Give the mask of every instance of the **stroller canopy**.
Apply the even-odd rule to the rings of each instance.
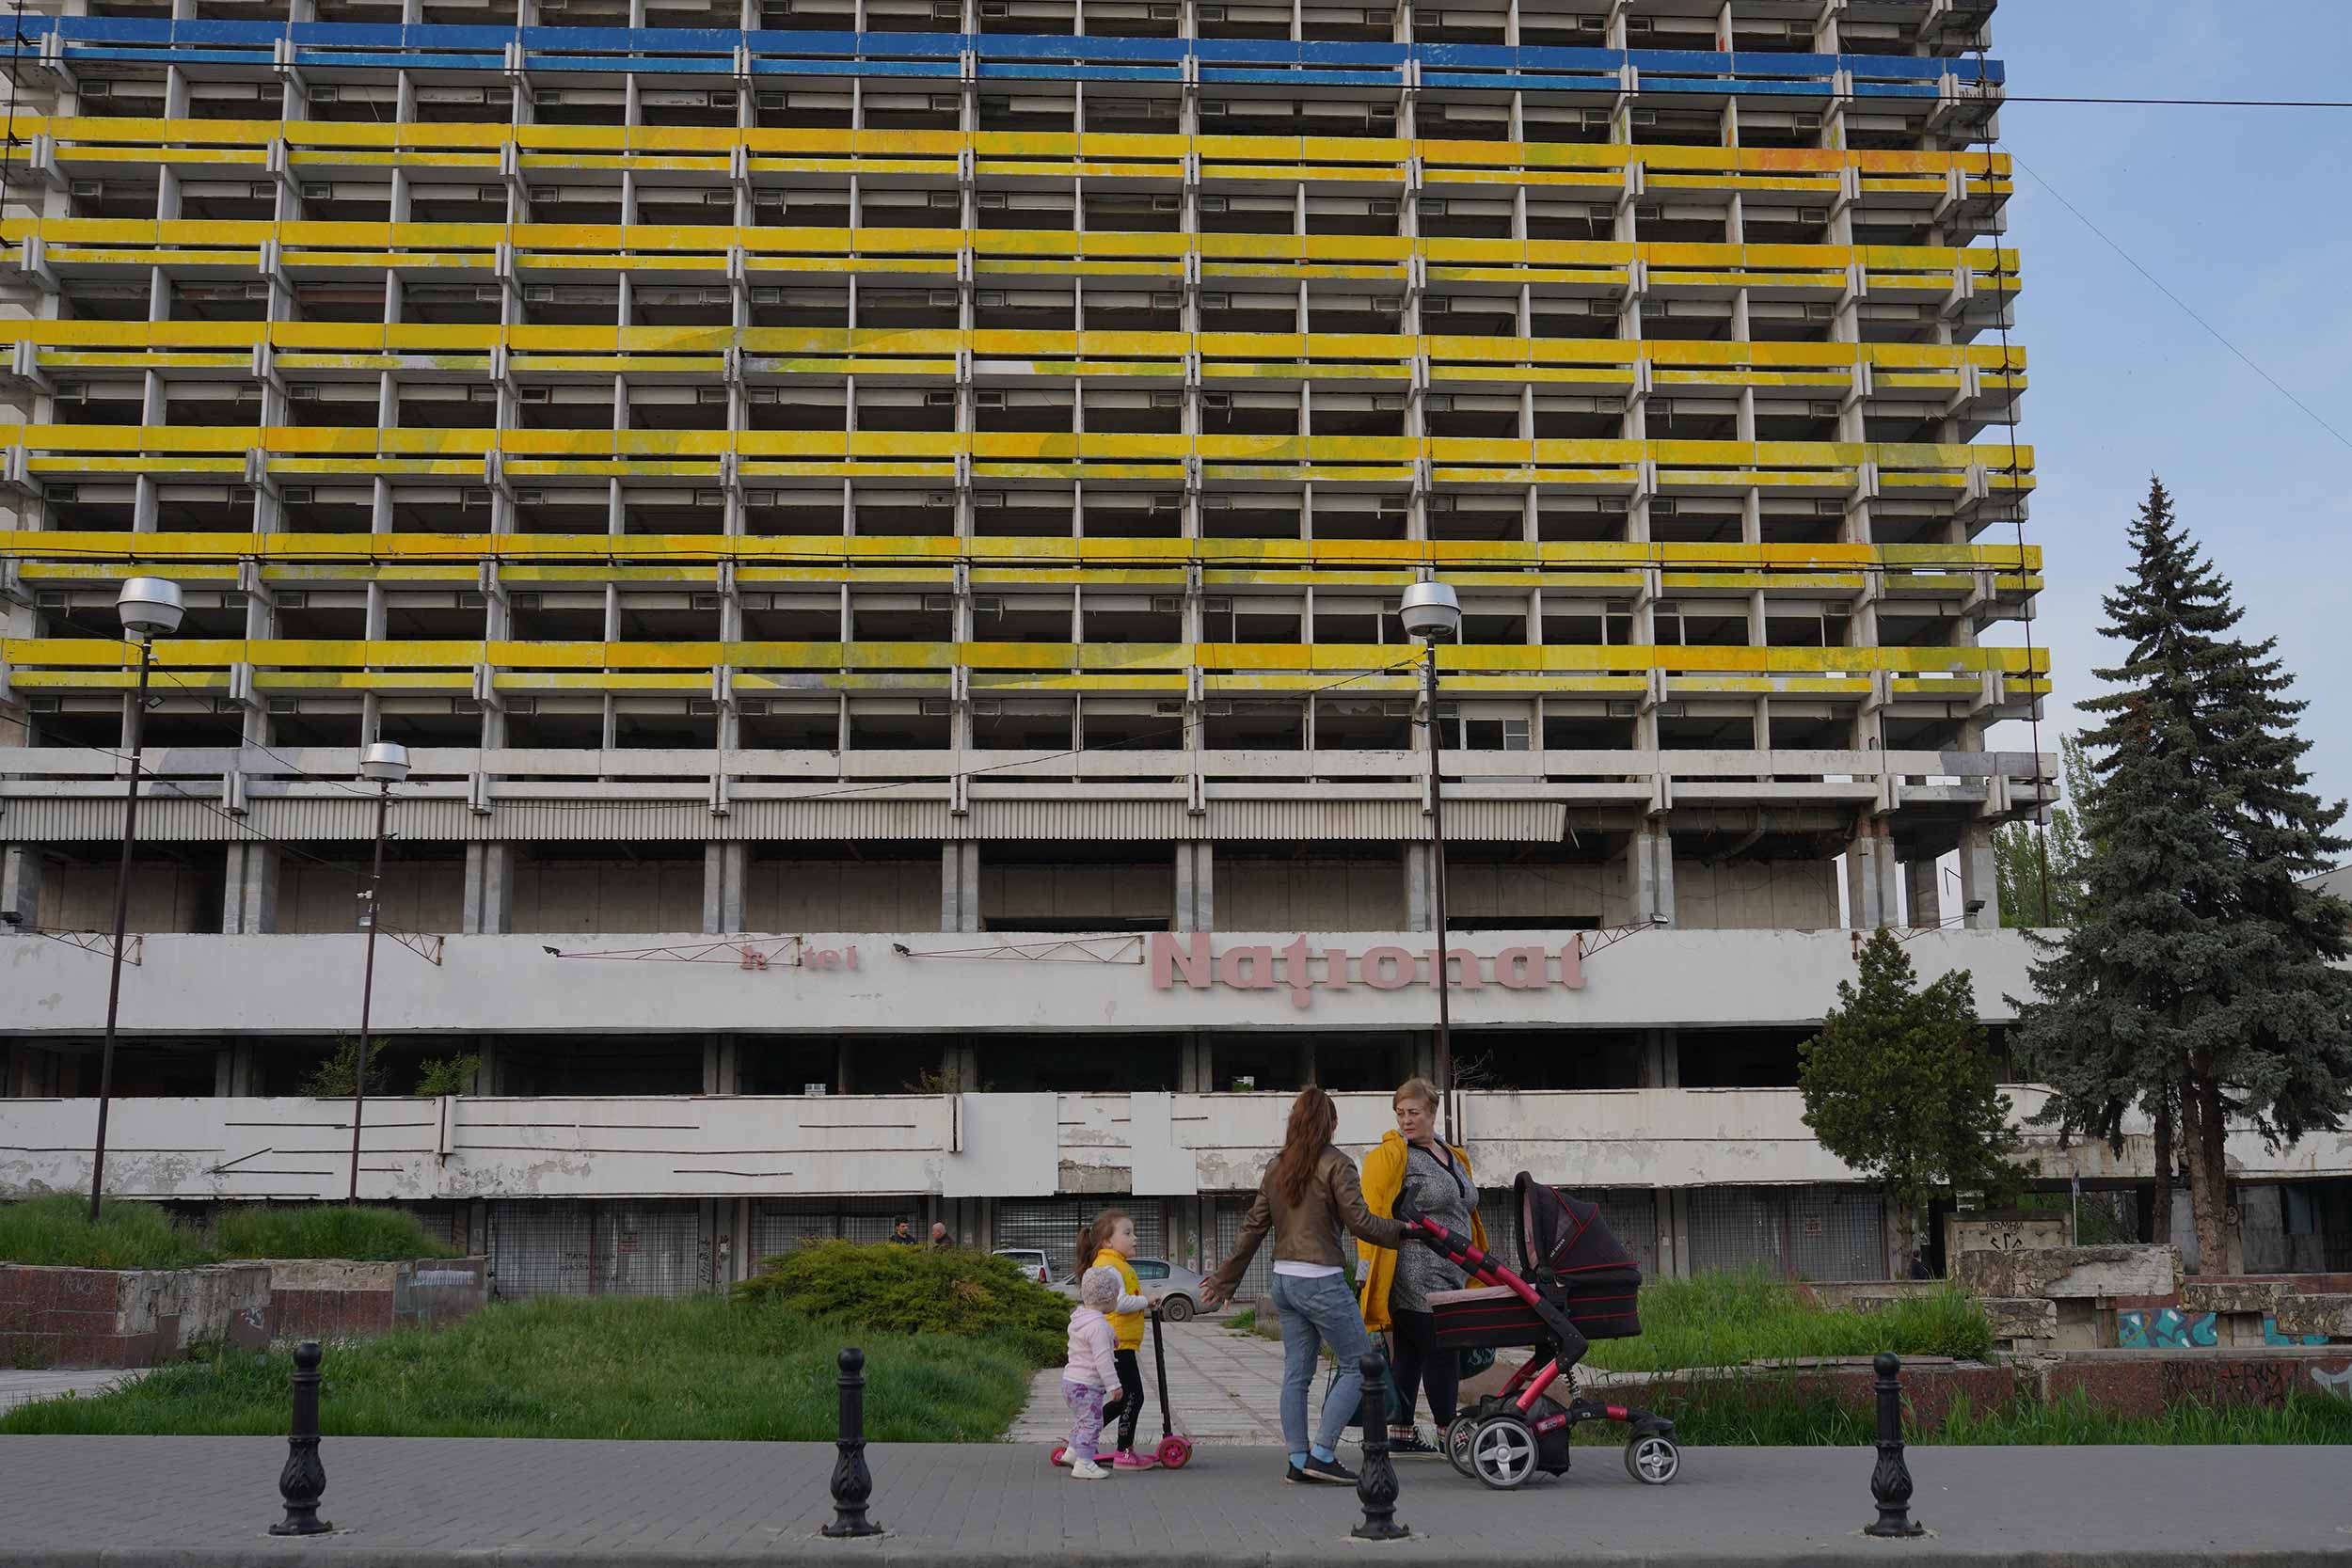
[[[1541,1281],[1548,1276],[1565,1290],[1571,1315],[1588,1338],[1632,1337],[1640,1332],[1635,1307],[1641,1277],[1638,1264],[1602,1221],[1597,1205],[1556,1190],[1521,1172],[1516,1179],[1519,1248],[1524,1271]]]

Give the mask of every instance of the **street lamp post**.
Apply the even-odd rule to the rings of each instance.
[[[407,776],[409,766],[406,749],[398,743],[379,741],[368,746],[360,766],[361,776],[380,785],[374,823],[373,863],[369,887],[364,895],[367,932],[354,1096],[353,1135],[349,1180],[348,1202],[358,1203],[361,1134],[369,1053],[373,981],[377,932],[380,923],[381,883],[389,789]]]
[[[1449,1143],[1457,1136],[1451,1043],[1445,848],[1441,792],[1441,724],[1438,705],[1438,642],[1457,636],[1463,613],[1454,589],[1440,582],[1423,580],[1407,589],[1400,604],[1400,621],[1408,635],[1422,641],[1429,762],[1429,794],[1432,830],[1431,864],[1436,946],[1433,980],[1438,999],[1436,1069],[1443,1119],[1443,1135]]]
[[[136,826],[145,712],[151,671],[152,639],[174,632],[183,620],[183,605],[179,587],[167,579],[138,577],[126,581],[118,595],[118,612],[127,637],[139,645],[140,660],[135,699],[129,721],[129,778],[126,789],[125,816],[115,898],[111,972],[103,1037],[88,1218],[93,1225],[99,1220],[127,924],[127,913]]]

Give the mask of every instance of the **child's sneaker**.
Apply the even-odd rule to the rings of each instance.
[[[1154,1459],[1129,1451],[1120,1451],[1115,1455],[1111,1462],[1111,1468],[1122,1470],[1147,1470],[1157,1466]]]
[[[1072,1465],[1072,1478],[1086,1481],[1107,1479],[1109,1472],[1091,1460],[1080,1460]]]
[[[1069,1468],[1073,1464],[1072,1451],[1066,1445],[1053,1449],[1050,1456],[1052,1464],[1059,1467]]]

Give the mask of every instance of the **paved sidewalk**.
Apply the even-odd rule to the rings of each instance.
[[[144,1376],[144,1370],[0,1370],[0,1412],[24,1403],[59,1397],[66,1394],[93,1395]]]
[[[1280,1444],[1279,1400],[1284,1360],[1280,1342],[1229,1329],[1216,1320],[1197,1319],[1187,1323],[1164,1325],[1169,1389],[1178,1429],[1199,1441],[1254,1446]],[[1071,1419],[1060,1391],[1061,1368],[1043,1368],[1034,1378],[1028,1403],[1007,1435],[1008,1442],[1051,1446],[1067,1438]],[[1138,1442],[1157,1440],[1161,1427],[1158,1385],[1149,1334],[1140,1353],[1147,1400]],[[1319,1392],[1311,1408],[1320,1410]]]
[[[1914,1543],[1867,1540],[1857,1530],[1869,1516],[1869,1449],[1692,1449],[1673,1486],[1633,1484],[1612,1449],[1580,1449],[1576,1473],[1505,1495],[1489,1492],[1429,1460],[1403,1465],[1399,1513],[1413,1539],[1377,1545],[1348,1538],[1359,1511],[1352,1490],[1284,1486],[1276,1451],[1204,1445],[1187,1469],[1078,1483],[1013,1445],[908,1446],[875,1449],[875,1516],[893,1532],[878,1543],[823,1542],[829,1445],[328,1438],[323,1448],[335,1535],[300,1543],[270,1540],[283,1441],[242,1438],[0,1437],[0,1560],[23,1568],[204,1568],[298,1560],[358,1568],[438,1568],[492,1562],[521,1568],[718,1568],[718,1564],[920,1564],[934,1568],[1148,1563],[1153,1568],[1391,1562],[1502,1568],[1590,1562],[1649,1568],[1898,1561],[1905,1568],[2327,1568],[2352,1566],[2352,1501],[2343,1448],[1914,1449],[1917,1515],[1936,1533]]]

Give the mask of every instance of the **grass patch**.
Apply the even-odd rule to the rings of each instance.
[[[326,1434],[638,1439],[827,1440],[837,1434],[836,1352],[850,1342],[866,1351],[866,1433],[880,1442],[993,1440],[1025,1403],[1032,1362],[1006,1340],[854,1331],[818,1323],[767,1303],[700,1296],[684,1298],[543,1298],[516,1306],[495,1305],[459,1324],[437,1332],[408,1331],[327,1353],[321,1412]],[[101,1397],[45,1401],[0,1414],[0,1433],[284,1434],[291,1358],[236,1351],[210,1361],[160,1368],[134,1385]]]
[[[1807,1300],[1797,1287],[1766,1271],[1717,1271],[1689,1278],[1647,1282],[1641,1291],[1642,1336],[1632,1339],[1596,1341],[1584,1363],[1601,1370],[1649,1371],[1740,1365],[1765,1359],[1867,1355],[1890,1350],[1899,1354],[1982,1359],[1994,1347],[1991,1325],[1979,1303],[1956,1287],[1898,1300],[1876,1309],[1827,1308]]]
[[[2275,1444],[2352,1444],[2352,1402],[2297,1392],[2280,1408],[2209,1405],[2193,1398],[2182,1400],[2157,1417],[2135,1417],[2095,1409],[2078,1389],[2055,1402],[2024,1396],[1979,1412],[1958,1397],[1939,1428],[1923,1429],[1907,1409],[1905,1441],[1917,1446],[2013,1446]],[[1823,1390],[1763,1386],[1761,1380],[1728,1379],[1687,1395],[1668,1395],[1652,1407],[1676,1421],[1678,1439],[1692,1446],[1867,1446],[1875,1440],[1875,1417],[1860,1405],[1846,1406]],[[1600,1428],[1592,1432],[1596,1441],[1618,1440]]]
[[[261,1259],[338,1259],[388,1261],[458,1255],[456,1250],[428,1235],[413,1215],[398,1210],[334,1205],[243,1206],[223,1211],[209,1230],[176,1224],[159,1205],[127,1201],[103,1203],[97,1225],[89,1223],[86,1198],[55,1193],[0,1206],[0,1262],[103,1269],[181,1269],[228,1260]]]
[[[87,1197],[67,1194],[53,1194],[0,1206],[0,1261],[46,1266],[106,1269],[168,1269],[191,1267],[217,1260],[202,1233],[175,1226],[160,1206],[132,1202],[104,1202],[96,1224],[90,1223]]]
[[[1031,1279],[1011,1259],[957,1249],[944,1250],[885,1243],[864,1245],[834,1240],[763,1260],[759,1272],[735,1288],[735,1293],[747,1303],[774,1305],[813,1320],[899,1334],[941,1333],[986,1338],[1006,1344],[1036,1365],[1057,1364],[1064,1354],[1073,1302]]]
[[[394,1261],[459,1256],[460,1250],[428,1235],[415,1216],[402,1211],[361,1207],[304,1205],[235,1207],[221,1213],[213,1227],[214,1243],[223,1259],[340,1259],[372,1261]]]

